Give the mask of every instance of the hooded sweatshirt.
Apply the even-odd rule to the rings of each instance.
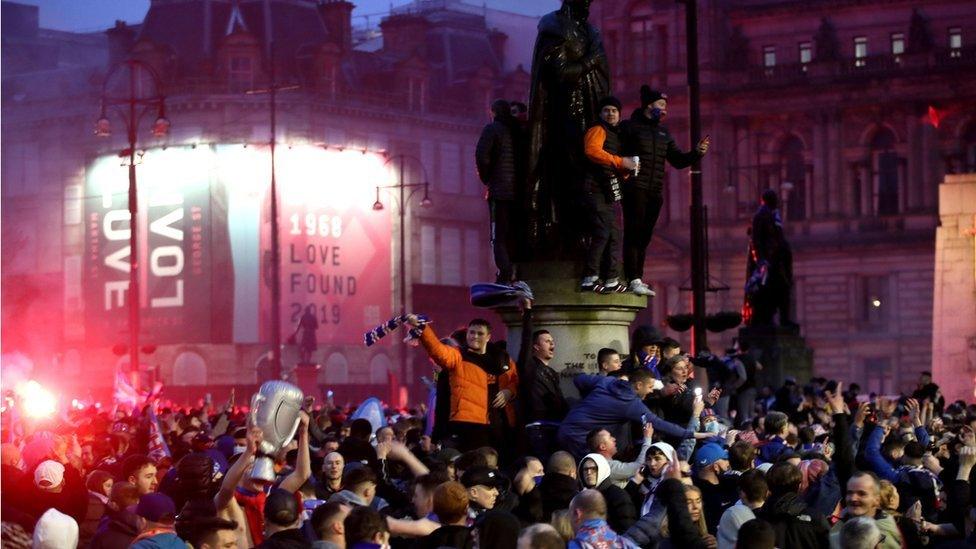
[[[605,498],[607,510],[607,522],[612,529],[619,533],[625,532],[637,519],[637,511],[632,500],[625,490],[615,485],[610,476],[610,465],[604,456],[596,453],[586,455],[580,463],[579,478],[583,479],[582,465],[588,460],[592,460],[597,465],[597,483],[595,487]]]
[[[619,434],[629,427],[630,422],[650,422],[656,431],[664,435],[683,439],[694,436],[693,431],[666,421],[653,414],[640,399],[629,382],[615,378],[593,375],[581,374],[574,377],[574,383],[584,398],[569,412],[559,429],[558,440],[561,446],[572,453],[577,458],[585,455],[587,451],[585,444],[586,436],[593,428],[605,427],[620,440]]]
[[[655,448],[661,451],[667,459],[668,463],[657,478],[650,476],[645,477],[639,488],[639,492],[643,497],[643,501],[639,511],[641,516],[648,514],[655,500],[655,494],[660,483],[667,478],[666,474],[669,467],[676,466],[678,460],[676,450],[669,444],[665,442],[658,442],[651,445],[651,448]]]
[[[52,508],[45,512],[38,521],[34,529],[32,549],[76,549],[79,539],[79,528],[77,522],[71,517]]]

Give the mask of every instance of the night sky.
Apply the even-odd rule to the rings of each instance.
[[[43,28],[86,32],[103,30],[113,25],[117,18],[133,24],[140,22],[147,11],[150,0],[17,0],[21,3],[31,4],[40,6],[40,23]],[[559,0],[486,0],[484,3],[491,7],[533,15],[540,15],[558,7]],[[358,26],[365,22],[364,18],[356,16],[385,14],[393,4],[399,6],[410,2],[403,0],[352,0],[356,6],[353,23]],[[464,0],[467,4],[482,5],[482,0]],[[375,24],[376,20],[371,18],[371,24]]]

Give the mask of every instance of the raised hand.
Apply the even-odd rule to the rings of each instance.
[[[842,382],[838,382],[834,391],[824,391],[827,398],[827,402],[830,407],[833,414],[843,413],[845,408],[842,390]]]

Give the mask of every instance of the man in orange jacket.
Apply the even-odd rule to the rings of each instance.
[[[473,319],[468,325],[466,335],[466,346],[460,349],[451,347],[440,342],[430,325],[424,326],[420,341],[431,359],[445,370],[449,376],[451,391],[451,402],[448,432],[456,441],[458,449],[463,452],[485,446],[499,447],[505,430],[515,427],[515,411],[512,403],[518,393],[518,374],[514,363],[503,348],[489,344],[491,336],[491,325],[483,319]],[[409,315],[406,322],[418,328],[421,324],[415,315]]]

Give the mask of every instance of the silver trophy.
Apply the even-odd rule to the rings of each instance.
[[[275,481],[274,458],[276,453],[292,441],[300,422],[300,414],[304,399],[303,391],[288,382],[273,380],[264,383],[253,396],[251,402],[251,423],[263,431],[263,439],[259,446],[250,477],[255,480],[270,482]]]

